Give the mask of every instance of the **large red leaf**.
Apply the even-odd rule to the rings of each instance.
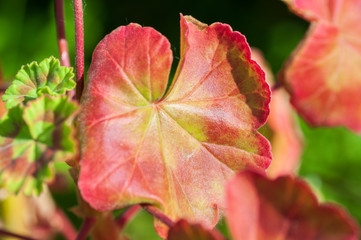
[[[292,55],[285,67],[282,77],[291,96],[291,101],[303,117],[312,125],[324,125],[329,126],[342,125],[361,133],[361,96],[360,92],[361,82],[361,0],[285,0],[296,13],[313,22],[307,35]]]
[[[305,182],[286,176],[271,180],[257,173],[248,171],[240,173],[227,184],[227,221],[234,240],[261,240],[265,239],[292,240],[358,240],[359,230],[354,220],[345,211],[334,205],[326,204],[319,204],[315,196]]]
[[[243,35],[232,31],[228,25],[217,23],[207,26],[190,17],[181,17],[181,59],[172,85],[167,94],[163,97],[167,84],[172,58],[169,42],[159,33],[148,27],[143,28],[136,24],[118,28],[101,41],[94,52],[82,101],[83,108],[80,117],[80,128],[82,152],[79,186],[82,195],[96,210],[109,210],[140,202],[153,203],[172,220],[183,218],[193,221],[199,221],[211,228],[216,224],[224,206],[223,191],[225,182],[232,176],[234,171],[246,168],[266,169],[271,159],[269,142],[255,130],[264,123],[269,111],[268,107],[270,94],[269,88],[264,79],[264,74],[257,64],[250,59],[250,50]],[[156,221],[156,230],[165,238],[167,229]]]
[[[272,154],[273,156],[272,161],[267,171],[267,175],[270,177],[275,177],[283,175],[293,175],[297,173],[298,167],[300,162],[303,145],[303,139],[301,131],[296,118],[296,115],[289,102],[289,97],[284,89],[278,89],[272,92],[272,99],[270,105],[270,114],[266,124],[262,128],[261,132],[264,132],[266,137],[270,140],[272,148]],[[267,82],[271,85],[275,85],[273,74],[268,64],[263,57],[262,53],[257,49],[252,48],[252,58],[261,66],[265,73]]]

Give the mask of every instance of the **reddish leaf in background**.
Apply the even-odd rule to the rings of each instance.
[[[361,96],[360,92],[361,84],[361,0],[284,0],[296,13],[308,20],[312,21],[311,27],[306,37],[300,44],[287,63],[281,76],[291,96],[291,102],[308,122],[313,125],[323,125],[328,126],[343,125],[361,134]]]
[[[328,204],[319,204],[315,196],[305,182],[286,176],[271,180],[266,177],[254,172],[247,171],[240,173],[228,183],[226,192],[227,210],[226,215],[229,228],[234,240],[261,240],[265,239],[294,240],[358,240],[359,230],[354,220],[345,211],[334,205]]]
[[[270,177],[275,177],[283,175],[292,175],[296,174],[299,165],[303,147],[303,137],[294,112],[289,102],[288,94],[282,89],[278,89],[272,92],[272,100],[270,104],[270,114],[266,124],[260,131],[270,140],[272,148],[272,155],[273,155],[271,164],[267,170],[267,175]],[[265,73],[267,82],[272,86],[274,83],[273,75],[269,67],[262,54],[258,49],[252,48],[252,58],[261,66]]]
[[[167,240],[225,240],[225,238],[216,230],[210,230],[203,227],[202,225],[198,224],[191,224],[187,222],[188,221],[182,219],[177,222],[169,231]]]
[[[224,206],[224,185],[234,172],[245,168],[266,169],[270,163],[271,157],[269,142],[255,130],[265,122],[269,112],[270,90],[264,79],[264,74],[257,64],[251,60],[250,50],[243,35],[238,32],[233,32],[228,25],[217,23],[208,26],[190,17],[181,17],[181,59],[171,88],[165,96],[172,59],[170,45],[166,38],[151,28],[132,24],[118,28],[102,40],[95,50],[82,100],[82,111],[80,115],[80,128],[82,152],[79,185],[82,196],[97,210],[110,210],[138,203],[153,203],[172,220],[183,218],[201,223],[208,227],[213,227],[217,222]],[[155,228],[161,236],[165,237],[168,229],[159,222],[155,220]]]

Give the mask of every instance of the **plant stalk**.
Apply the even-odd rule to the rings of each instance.
[[[54,221],[58,221],[57,222],[56,226],[59,232],[61,232],[64,237],[69,240],[73,240],[76,238],[77,234],[77,233],[73,226],[65,214],[62,210],[58,208],[56,211],[54,218],[55,218]]]
[[[84,221],[82,226],[76,238],[76,240],[85,240],[87,236],[91,230],[96,221],[96,219],[91,217],[86,217]]]
[[[75,32],[76,60],[76,98],[79,102],[84,86],[84,41],[83,20],[83,15],[82,0],[73,0],[74,10]]]
[[[140,205],[134,205],[130,207],[129,207],[125,212],[118,217],[115,221],[120,231],[124,230],[123,229],[129,221],[131,221],[140,210],[142,209]]]
[[[70,67],[70,64],[69,55],[67,42],[65,34],[64,20],[63,7],[63,0],[55,0],[55,16],[56,20],[57,38],[58,42],[59,54],[62,67],[63,66]]]
[[[283,84],[279,81],[280,82],[276,82],[271,88],[272,93],[273,92],[281,88],[282,86],[283,88]]]
[[[3,83],[0,82],[0,94],[5,92],[6,90],[9,86],[9,84]]]
[[[175,223],[169,218],[165,215],[157,208],[151,205],[147,204],[142,204],[141,206],[149,213],[155,217],[169,227],[173,227]]]

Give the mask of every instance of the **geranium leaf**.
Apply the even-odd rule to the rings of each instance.
[[[257,64],[250,59],[250,51],[243,35],[232,31],[228,25],[217,23],[207,26],[190,17],[181,17],[181,57],[177,72],[170,90],[163,96],[166,88],[172,59],[169,41],[152,28],[143,28],[136,24],[118,28],[101,41],[94,52],[82,101],[82,110],[80,116],[80,133],[82,153],[81,160],[81,170],[78,184],[83,197],[87,201],[97,210],[109,210],[143,202],[155,204],[166,215],[173,220],[184,218],[200,222],[210,227],[216,225],[224,205],[223,194],[225,182],[238,170],[246,168],[266,169],[271,160],[269,142],[255,130],[264,123],[269,112],[270,90],[264,79],[264,74]],[[166,236],[167,228],[156,221],[157,232],[162,236]]]
[[[216,230],[211,230],[207,229],[201,225],[199,224],[191,224],[186,221],[187,220],[181,219],[171,228],[170,229],[168,235],[167,240],[225,240],[225,238]]]
[[[35,100],[30,102],[24,107],[20,105],[10,109],[0,120],[0,181],[11,191],[16,193],[23,189],[26,194],[39,194],[42,189],[43,182],[52,177],[51,167],[51,163],[55,161],[65,161],[74,154],[74,140],[71,134],[72,127],[72,123],[77,106],[75,103],[68,101],[67,97],[51,97],[43,96]]]
[[[320,240],[339,240],[343,239],[354,240],[358,239],[359,230],[354,219],[338,206],[329,204],[319,204],[315,196],[306,183],[302,181],[288,176],[284,176],[273,180],[254,172],[246,171],[240,173],[227,184],[227,210],[226,215],[229,228],[234,240],[273,239],[286,240],[297,240],[295,239],[311,240],[315,239]]]
[[[361,0],[339,1],[288,0],[287,2],[296,13],[314,22],[313,23],[306,37],[300,44],[287,63],[281,76],[282,80],[291,96],[291,102],[305,119],[312,125],[334,126],[343,125],[357,132],[361,132],[361,110],[360,106],[361,98],[359,91],[361,83],[361,42],[359,37],[361,33]]]
[[[72,68],[61,66],[59,60],[52,57],[46,59],[39,63],[35,62],[23,66],[20,71],[16,75],[12,83],[6,91],[2,99],[7,102],[5,107],[8,109],[13,107],[23,102],[35,99],[44,94],[46,94],[54,96],[63,94],[67,91],[73,89],[75,86],[74,76]]]
[[[270,177],[275,177],[283,175],[292,175],[296,174],[301,159],[301,155],[303,147],[303,137],[298,123],[296,117],[296,115],[289,102],[289,97],[284,89],[278,89],[272,92],[272,100],[270,104],[270,115],[265,125],[259,130],[271,141],[272,151],[272,161],[267,171],[267,175]],[[252,48],[252,58],[261,66],[265,73],[267,82],[271,85],[275,86],[273,74],[267,63],[263,57],[262,53],[257,49]]]
[[[310,21],[315,21],[322,20],[331,21],[334,16],[333,17],[334,11],[333,13],[334,7],[340,7],[338,6],[337,5],[337,1],[323,0],[318,0],[314,1],[310,0],[282,0],[286,3],[287,3],[290,9],[291,10],[300,16]]]

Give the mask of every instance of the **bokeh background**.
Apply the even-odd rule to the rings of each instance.
[[[280,0],[250,0],[246,1],[234,0],[188,0],[176,1],[146,0],[130,1],[108,0],[84,0],[85,57],[85,65],[86,71],[90,64],[92,53],[97,43],[107,34],[119,26],[134,22],[155,28],[169,39],[175,56],[173,67],[174,69],[179,59],[179,14],[190,15],[205,23],[221,22],[230,24],[234,30],[238,31],[245,35],[249,44],[261,50],[269,63],[274,73],[279,72],[283,64],[302,38],[307,30],[309,24],[291,13]],[[299,118],[300,123],[305,139],[305,146],[302,157],[302,162],[299,173],[308,180],[319,194],[322,199],[339,203],[349,210],[354,217],[361,221],[361,137],[354,134],[344,128],[311,128]],[[50,56],[58,57],[54,13],[54,2],[50,0],[0,0],[0,76],[6,81],[11,81],[14,76],[21,66],[32,61],[40,61]],[[159,239],[152,227],[152,217],[142,211],[125,229],[126,233],[134,239]],[[64,192],[52,194],[56,201],[78,228],[82,221],[67,209],[76,205],[76,197],[74,191],[74,184],[70,184]],[[74,27],[72,5],[72,0],[64,0],[65,22],[71,61],[74,63]],[[1,204],[0,217],[6,211],[5,204]],[[221,222],[218,226],[226,233],[225,224]],[[60,164],[59,168],[66,172],[66,166]]]

